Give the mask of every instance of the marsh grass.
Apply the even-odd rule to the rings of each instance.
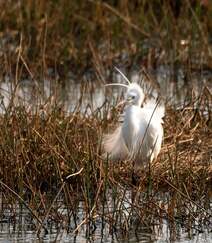
[[[166,219],[174,228],[179,224],[189,230],[203,230],[203,225],[210,226],[211,213],[209,201],[210,187],[212,178],[211,155],[211,93],[205,86],[200,97],[194,97],[178,110],[171,106],[167,106],[164,126],[165,134],[163,147],[159,157],[149,168],[143,168],[139,176],[139,181],[137,185],[132,184],[132,161],[122,161],[115,163],[102,159],[101,139],[103,134],[116,125],[118,111],[113,114],[112,120],[107,118],[111,108],[106,104],[99,110],[89,115],[78,112],[82,104],[78,104],[76,109],[73,113],[67,114],[62,107],[56,105],[45,112],[38,106],[36,112],[28,110],[22,106],[13,106],[0,116],[0,137],[1,141],[0,158],[1,164],[0,169],[2,197],[15,211],[15,204],[17,200],[30,210],[32,216],[37,222],[38,233],[43,227],[47,231],[45,221],[50,219],[55,223],[63,222],[64,227],[68,227],[70,220],[74,225],[71,232],[77,233],[85,224],[91,235],[100,219],[103,227],[108,224],[112,231],[120,230],[128,234],[133,226],[153,227]],[[60,208],[57,199],[61,199],[67,210],[65,215],[59,213]],[[83,206],[83,217],[80,221],[78,215],[81,201]],[[4,207],[1,212],[4,214]]]
[[[203,1],[185,1],[181,3],[170,1],[119,1],[65,1],[41,1],[25,0],[12,4],[6,0],[1,3],[0,31],[2,40],[1,45],[1,63],[7,63],[2,70],[3,74],[14,74],[17,66],[17,58],[19,58],[20,71],[18,78],[22,79],[30,76],[25,64],[27,64],[35,78],[41,80],[48,75],[49,68],[53,69],[52,75],[59,75],[61,79],[70,72],[78,74],[93,68],[101,81],[105,80],[105,70],[118,63],[125,63],[125,66],[142,65],[149,69],[154,68],[162,63],[170,66],[174,70],[185,65],[189,76],[189,71],[195,69],[199,70],[211,68],[211,23],[210,18],[212,9],[212,5],[210,1],[204,5]]]

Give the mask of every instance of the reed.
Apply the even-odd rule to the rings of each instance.
[[[143,225],[154,225],[164,218],[168,219],[174,225],[180,224],[190,229],[196,226],[197,220],[208,224],[211,214],[208,204],[212,175],[211,160],[211,113],[210,109],[211,103],[211,94],[207,88],[204,88],[200,97],[193,99],[178,111],[171,106],[167,107],[164,127],[165,135],[162,151],[159,158],[151,166],[151,187],[148,169],[143,169],[140,174],[139,183],[134,186],[131,181],[133,168],[131,161],[122,161],[115,163],[102,159],[101,152],[101,134],[109,129],[108,125],[115,123],[116,118],[112,121],[107,121],[105,116],[100,117],[96,111],[89,115],[76,112],[68,114],[60,107],[55,107],[45,111],[44,116],[38,107],[35,113],[23,107],[15,107],[0,117],[0,138],[1,142],[0,157],[1,189],[6,201],[12,206],[16,200],[24,203],[38,222],[38,229],[46,228],[44,221],[50,217],[56,222],[66,222],[67,226],[70,220],[74,221],[74,233],[78,232],[85,224],[90,231],[100,218],[103,225],[108,224],[114,230],[120,228],[127,234],[130,230],[135,220]],[[58,198],[66,205],[68,212],[65,216],[59,216]],[[77,219],[79,202],[83,202],[84,219]],[[106,108],[102,107],[99,112],[105,112]]]
[[[25,0],[17,3],[1,2],[0,28],[2,41],[1,46],[5,55],[1,56],[1,63],[7,63],[4,72],[14,74],[16,65],[16,58],[19,54],[21,71],[19,77],[30,76],[25,64],[27,64],[35,77],[40,80],[47,76],[50,68],[54,70],[53,73],[62,77],[67,76],[68,72],[79,74],[91,68],[97,71],[100,77],[104,76],[106,70],[117,62],[126,63],[129,68],[133,64],[143,65],[148,68],[154,68],[162,63],[168,65],[175,71],[179,66],[189,67],[188,71],[195,69],[211,68],[211,52],[210,37],[211,23],[210,19],[212,8],[211,1],[186,1],[182,2],[174,1],[124,1],[124,3],[116,1],[104,2],[91,0],[87,1],[41,1]]]

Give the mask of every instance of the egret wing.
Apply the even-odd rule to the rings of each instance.
[[[130,155],[132,159],[134,159],[136,163],[140,166],[140,164],[146,163],[150,161],[150,162],[155,158],[156,158],[160,150],[162,141],[163,133],[163,129],[161,124],[162,122],[162,117],[164,114],[163,108],[158,107],[158,109],[151,105],[144,108],[138,108],[134,109],[133,116],[133,123],[134,131],[132,141],[133,139],[133,148]]]

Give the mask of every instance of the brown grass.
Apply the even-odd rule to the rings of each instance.
[[[159,158],[151,165],[150,170],[144,169],[140,175],[139,184],[132,186],[132,163],[128,161],[122,161],[115,163],[101,159],[101,139],[103,132],[112,121],[106,120],[108,110],[104,107],[98,112],[105,111],[102,118],[96,113],[84,116],[76,111],[68,116],[62,109],[57,106],[43,114],[39,108],[35,114],[22,107],[14,107],[0,118],[0,137],[1,141],[0,158],[0,172],[2,189],[8,203],[13,204],[14,200],[24,201],[27,206],[40,223],[39,230],[42,224],[42,219],[47,218],[51,215],[55,220],[59,220],[55,214],[58,197],[62,197],[70,214],[77,215],[77,206],[80,201],[84,202],[85,217],[82,222],[76,221],[75,233],[84,225],[100,217],[112,227],[121,227],[125,230],[129,231],[131,218],[135,217],[142,223],[148,215],[152,218],[148,224],[154,224],[163,217],[177,223],[181,217],[201,217],[207,223],[210,217],[210,213],[207,207],[208,196],[212,179],[211,156],[211,94],[206,87],[199,98],[193,99],[181,109],[175,110],[171,105],[167,107],[164,127],[165,133],[164,143]],[[130,214],[126,216],[125,202],[131,204]],[[110,208],[108,200],[114,200],[114,207]],[[169,198],[164,201],[163,194],[166,190]],[[37,209],[44,209],[43,214],[38,214]],[[46,192],[50,197],[50,201],[46,196]],[[133,193],[130,197],[129,192]]]
[[[210,37],[211,23],[210,19],[212,8],[211,1],[204,5],[202,1],[185,1],[175,8],[172,1],[157,1],[147,2],[131,1],[117,2],[111,1],[107,2],[85,1],[42,1],[24,0],[19,3],[1,2],[0,29],[2,41],[1,47],[2,53],[0,62],[5,64],[2,73],[14,75],[17,65],[17,59],[20,58],[19,64],[20,68],[19,78],[30,77],[25,64],[29,65],[32,75],[40,80],[49,75],[49,68],[53,69],[53,74],[63,78],[70,72],[78,75],[91,68],[95,70],[99,77],[105,77],[105,70],[117,63],[124,63],[129,67],[135,64],[149,68],[154,68],[161,64],[167,64],[174,69],[180,66],[188,68],[188,76],[190,70],[196,69],[200,70],[212,67],[211,60],[211,50]]]

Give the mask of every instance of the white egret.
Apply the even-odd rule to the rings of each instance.
[[[124,78],[128,83],[128,85],[118,83],[108,84],[106,86],[112,85],[116,85],[124,87],[127,89],[125,103],[126,101],[126,107],[123,116],[123,123],[118,126],[115,131],[111,134],[105,135],[103,139],[103,143],[104,149],[107,154],[108,158],[112,160],[132,160],[134,163],[134,168],[136,171],[141,168],[141,166],[153,161],[153,159],[156,159],[160,151],[163,137],[163,129],[162,125],[163,121],[162,119],[164,115],[165,110],[164,105],[160,105],[154,100],[150,100],[144,103],[144,94],[142,88],[136,83],[131,83],[121,71],[116,68],[116,69]]]

